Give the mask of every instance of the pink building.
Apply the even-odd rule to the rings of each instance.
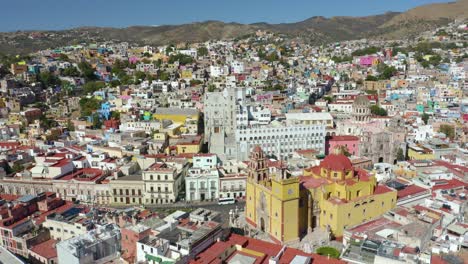
[[[348,150],[348,152],[352,155],[357,155],[358,151],[359,141],[359,137],[355,136],[351,136],[345,135],[343,136],[333,136],[327,137],[326,142],[325,148],[325,152],[328,156],[330,150],[334,148],[339,145],[342,146],[346,146]]]
[[[362,56],[364,57],[360,57],[359,62],[360,65],[363,66],[369,67],[373,65],[378,59],[378,57],[374,56]]]

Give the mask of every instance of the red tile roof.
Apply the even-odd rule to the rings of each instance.
[[[231,257],[237,254],[244,254],[256,259],[255,264],[263,264],[269,263],[269,259],[277,255],[281,250],[283,246],[276,244],[256,239],[246,237],[235,234],[231,234],[227,241],[223,242],[217,242],[201,253],[193,260],[192,259],[189,263],[195,264],[208,264],[221,263],[218,257],[229,248],[236,245],[242,246],[243,248],[259,252],[265,254],[263,257],[251,255],[244,252],[236,251],[229,256]],[[327,263],[336,264],[346,262],[336,259],[330,258],[316,254],[309,254],[297,249],[287,247],[280,258],[279,263],[289,263],[297,256],[304,256],[311,257],[312,261],[310,262],[313,264]]]
[[[446,184],[439,184],[432,187],[432,191],[439,190],[447,190],[457,188],[467,187],[468,185],[468,184],[461,181],[457,179],[454,179],[450,180],[446,180]]]
[[[400,199],[404,198],[408,196],[417,194],[422,193],[427,191],[427,189],[420,187],[416,185],[411,185],[406,187],[402,190],[399,190],[397,194],[397,198]]]
[[[30,248],[30,250],[38,255],[47,259],[52,259],[57,257],[57,251],[55,246],[57,242],[53,239],[48,239],[50,240],[45,241],[34,246]]]
[[[359,137],[355,136],[345,135],[341,135],[343,136],[333,136],[329,137],[328,141],[353,141],[351,140],[359,141]]]

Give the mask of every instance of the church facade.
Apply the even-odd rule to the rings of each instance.
[[[283,243],[300,240],[300,238],[316,228],[320,228],[328,231],[335,237],[341,237],[346,228],[368,221],[379,216],[395,207],[397,198],[396,191],[383,185],[378,185],[374,176],[363,170],[354,168],[349,160],[343,153],[341,148],[337,148],[317,166],[304,170],[304,175],[300,177],[292,177],[284,166],[272,173],[268,170],[265,156],[261,148],[257,147],[253,150],[249,166],[249,173],[247,181],[245,218],[248,224],[257,229],[269,234],[270,238],[278,243]]]

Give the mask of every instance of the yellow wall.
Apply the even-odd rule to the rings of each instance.
[[[410,160],[431,160],[435,158],[435,157],[433,153],[425,153],[416,151],[410,148],[408,150],[408,156]]]
[[[335,203],[330,200],[321,200],[320,205],[321,210],[320,217],[320,226],[325,229],[329,225],[333,235],[338,237],[343,235],[343,232],[346,227],[350,227],[370,220],[379,216],[392,209],[396,206],[397,194],[396,190],[385,193],[376,195],[372,195],[344,203]]]
[[[185,144],[181,145],[176,145],[177,151],[177,153],[199,153],[201,148],[200,144],[194,144],[186,145],[188,144]]]
[[[266,230],[271,236],[280,241],[291,241],[299,238],[300,233],[299,232],[299,182],[297,178],[293,178],[282,181],[271,180],[271,188],[267,188],[261,184],[256,183],[248,178],[246,194],[247,193],[246,217],[252,222],[256,224],[258,229],[260,229],[259,223],[257,220],[261,213],[256,211],[263,193],[265,199],[265,210],[269,216],[265,218],[265,226]]]
[[[199,117],[199,114],[187,115],[189,114],[159,114],[155,113],[154,115],[153,113],[153,119],[163,120],[164,119],[171,120],[175,123],[185,123],[186,119],[189,118],[194,119],[198,121]]]

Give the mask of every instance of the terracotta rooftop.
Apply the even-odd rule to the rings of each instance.
[[[55,246],[57,242],[53,239],[49,239],[30,248],[30,252],[31,251],[44,258],[48,259],[52,259],[57,257],[57,251]]]
[[[227,259],[231,258],[237,254],[245,255],[255,259],[255,264],[265,264],[269,263],[270,258],[277,256],[283,247],[284,246],[256,239],[246,237],[235,234],[231,234],[227,240],[227,241],[215,243],[207,249],[198,255],[195,259],[190,261],[191,264],[208,264],[221,263],[218,257],[229,248],[237,245],[242,247],[243,250],[235,250]],[[309,254],[297,249],[290,248],[286,248],[280,258],[278,263],[291,263],[296,256],[300,256],[311,257],[311,264],[331,263],[329,264],[347,263],[337,259],[330,258],[316,254]]]

